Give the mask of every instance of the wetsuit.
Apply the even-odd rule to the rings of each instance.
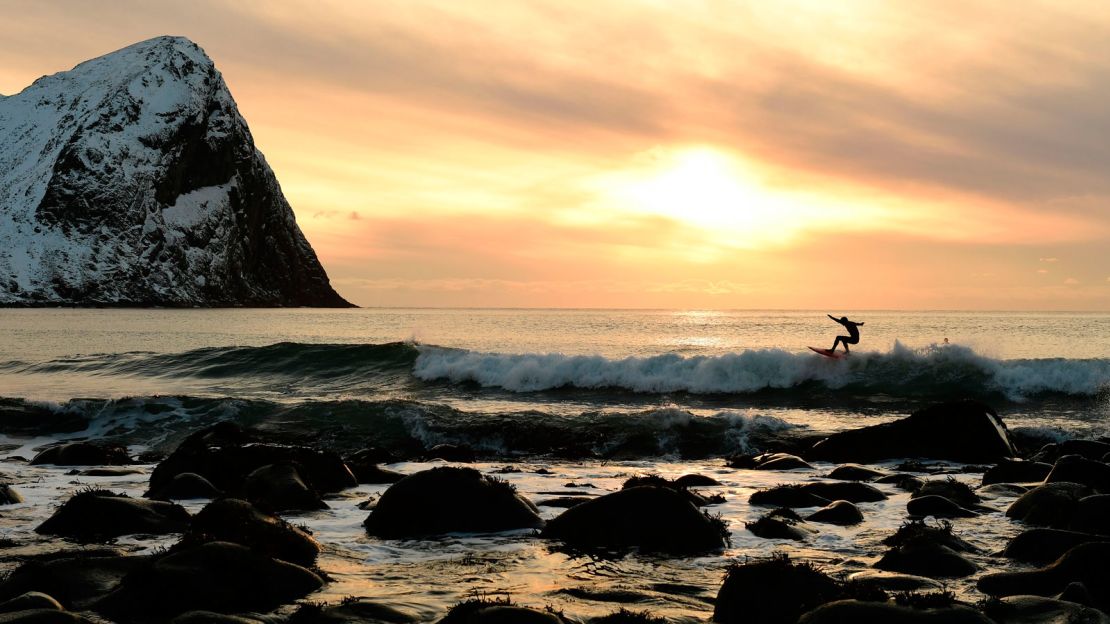
[[[857,328],[865,323],[858,323],[850,321],[845,317],[837,318],[827,315],[832,319],[845,327],[850,334],[847,336],[837,336],[830,351],[835,351],[838,346],[843,343],[845,352],[850,352],[847,345],[852,344],[857,344],[859,341],[859,332]]]

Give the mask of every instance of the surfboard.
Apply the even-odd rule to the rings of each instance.
[[[814,347],[810,346],[808,348],[817,353],[828,358],[837,360],[841,359],[848,354],[832,351],[828,349]]]

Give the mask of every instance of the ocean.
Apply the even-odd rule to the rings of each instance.
[[[628,476],[650,473],[671,477],[696,472],[717,478],[726,502],[710,509],[728,521],[732,544],[723,554],[683,559],[630,555],[610,560],[561,551],[524,532],[402,541],[366,537],[358,502],[380,495],[386,486],[361,486],[329,500],[330,509],[295,515],[327,547],[320,565],[335,579],[314,601],[368,595],[430,621],[469,595],[510,596],[520,604],[557,607],[574,616],[600,615],[630,605],[681,621],[704,621],[726,564],[783,550],[841,575],[865,570],[882,549],[878,542],[904,521],[906,494],[891,489],[889,501],[861,504],[869,521],[858,527],[826,527],[808,544],[756,538],[744,526],[762,513],[746,500],[758,488],[805,481],[813,474],[740,471],[726,467],[722,457],[761,450],[763,442],[795,434],[815,435],[892,420],[936,401],[969,397],[993,405],[1013,433],[1039,441],[1110,436],[1110,313],[829,311],[866,324],[850,357],[834,361],[812,353],[806,346],[829,347],[841,328],[819,311],[525,310],[512,309],[176,310],[0,309],[0,458],[27,501],[0,514],[0,537],[43,543],[30,529],[75,490],[91,484],[140,496],[149,474],[78,478],[59,468],[21,463],[44,445],[61,439],[106,439],[126,444],[135,456],[157,458],[196,428],[226,419],[344,453],[371,446],[397,451],[396,471],[411,472],[441,463],[414,459],[440,443],[468,447],[480,455],[475,467],[506,479],[534,502],[568,490],[597,495],[617,489]],[[1019,528],[999,518],[1011,499],[986,500],[999,511],[960,521],[960,534],[989,552],[1000,550]],[[137,552],[150,552],[173,541],[139,536],[117,542]],[[949,585],[962,598],[977,599],[973,576]],[[1001,568],[985,555],[978,562],[986,572]],[[562,510],[540,506],[548,520]],[[978,475],[955,476],[976,485]]]

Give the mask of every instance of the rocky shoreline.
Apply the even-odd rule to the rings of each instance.
[[[667,476],[642,463],[634,467],[516,460],[476,464],[474,451],[460,447],[429,449],[423,463],[398,462],[388,449],[367,448],[344,456],[309,445],[290,445],[270,434],[222,423],[195,431],[166,457],[134,460],[127,450],[95,441],[49,445],[31,459],[10,454],[0,465],[0,571],[0,622],[570,622],[714,621],[719,622],[1110,622],[1110,440],[1070,440],[1033,449],[1012,438],[1001,420],[986,404],[961,402],[933,405],[894,422],[837,433],[817,441],[795,439],[760,454],[683,464],[703,471]],[[462,597],[449,609],[420,608],[384,573],[354,555],[381,548],[398,560],[417,545],[421,553],[456,552],[462,542],[488,535],[494,541],[487,551],[465,553],[466,563],[524,544],[565,560],[615,570],[604,583],[586,583],[582,573],[530,571],[537,581]],[[657,580],[637,576],[639,565],[669,570]],[[492,576],[504,575],[492,555],[485,570]],[[336,546],[321,536],[342,535],[347,546]],[[458,578],[458,586],[483,586],[468,576]],[[453,578],[450,571],[427,583]],[[435,590],[457,596],[450,586]]]

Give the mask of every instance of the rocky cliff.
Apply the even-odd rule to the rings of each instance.
[[[298,226],[274,174],[259,151],[223,79],[203,50],[185,38],[160,36],[86,62],[69,71],[42,77],[19,94],[0,98],[0,305],[317,306],[349,306],[331,287],[327,275]]]

